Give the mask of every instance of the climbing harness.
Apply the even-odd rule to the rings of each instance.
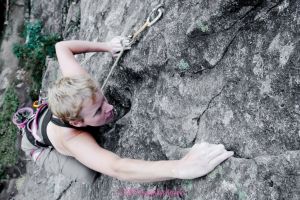
[[[130,40],[129,45],[127,46],[124,45],[122,41],[122,47],[123,47],[114,63],[105,80],[102,85],[101,90],[103,91],[107,83],[115,68],[123,54],[127,47],[129,47],[129,48],[135,43],[136,43],[138,37],[147,27],[151,27],[154,24],[162,17],[163,13],[163,4],[161,3],[153,9],[150,13],[144,24],[133,34],[128,36],[128,37]]]
[[[39,100],[35,101],[32,106],[33,108],[29,107],[25,107],[20,109],[14,114],[12,118],[12,122],[18,127],[20,135],[21,134],[26,134],[26,135],[28,139],[34,146],[41,147],[48,147],[49,145],[44,144],[42,141],[41,137],[37,134],[38,130],[38,118],[39,120],[41,114],[48,106],[47,101],[46,103],[47,98],[43,98],[41,94],[44,94],[40,90]]]
[[[40,116],[45,110],[48,106],[48,104],[46,103],[42,103],[44,104],[39,105],[35,113],[33,109],[29,107],[26,107],[19,109],[13,116],[12,122],[18,127],[21,134],[26,134],[26,136],[30,142],[31,143],[35,146],[40,147],[49,147],[49,145],[45,144],[44,144],[42,139],[38,134],[38,123]]]

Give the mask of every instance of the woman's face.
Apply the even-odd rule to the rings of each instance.
[[[83,107],[80,114],[83,118],[83,121],[81,126],[88,126],[86,125],[93,126],[101,126],[110,122],[113,121],[114,117],[114,107],[107,102],[107,100],[101,92],[98,92],[96,95],[95,102],[92,101],[92,99],[88,99],[83,102]]]

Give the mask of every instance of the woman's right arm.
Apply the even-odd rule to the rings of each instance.
[[[146,161],[142,160],[126,158],[121,158],[117,155],[99,146],[91,135],[85,132],[81,132],[81,133],[69,140],[65,141],[64,145],[73,156],[80,162],[90,168],[101,173],[123,180],[137,182],[153,182],[173,179],[177,178],[184,179],[193,179],[205,175],[211,171],[222,162],[234,154],[230,151],[226,151],[223,145],[217,145],[205,143],[197,144],[194,145],[186,156],[179,160]]]

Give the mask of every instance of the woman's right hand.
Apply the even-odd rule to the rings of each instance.
[[[217,166],[225,160],[234,155],[234,151],[227,151],[224,146],[225,145],[220,144],[216,145],[217,144],[201,143],[202,144],[196,143],[191,149],[182,159],[180,159],[174,171],[176,178],[185,179],[192,179],[206,175],[210,172]]]

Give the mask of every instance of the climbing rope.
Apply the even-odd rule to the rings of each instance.
[[[109,79],[118,63],[123,54],[125,50],[130,49],[131,46],[135,43],[136,43],[138,37],[147,27],[151,27],[154,24],[162,17],[163,11],[163,3],[161,3],[153,9],[150,13],[144,24],[133,34],[128,36],[128,37],[130,40],[129,44],[125,46],[123,41],[121,41],[122,47],[123,47],[117,58],[114,63],[105,80],[102,85],[101,90],[103,91]]]

